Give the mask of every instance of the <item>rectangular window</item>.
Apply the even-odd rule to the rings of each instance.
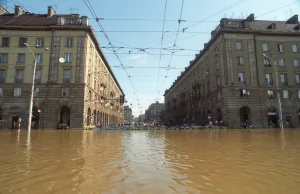
[[[17,62],[20,63],[25,63],[25,54],[23,53],[19,53],[18,56]]]
[[[36,70],[35,77],[35,83],[40,83],[41,81],[41,70]]]
[[[269,51],[269,44],[267,43],[263,43],[262,45],[263,51]]]
[[[44,39],[40,38],[37,38],[36,41],[36,46],[40,47],[44,47]]]
[[[292,51],[295,52],[299,52],[299,49],[297,44],[293,44],[292,47]]]
[[[27,38],[20,38],[19,41],[19,47],[25,47],[26,46],[25,43],[27,43]]]
[[[241,41],[237,41],[236,44],[236,50],[242,50],[242,42]]]
[[[299,59],[295,59],[293,60],[294,62],[294,67],[299,67],[300,66]]]
[[[264,65],[270,65],[270,60],[268,58],[264,58]]]
[[[0,62],[3,63],[7,63],[8,61],[8,53],[0,53]]]
[[[247,91],[245,89],[241,89],[240,92],[240,96],[242,97],[246,97],[247,95]]]
[[[300,90],[298,90],[298,99],[300,99]],[[2,93],[3,93],[3,92],[2,91]],[[300,114],[300,113],[299,112],[299,114]]]
[[[3,88],[0,88],[0,96],[2,97],[4,95],[3,92]]]
[[[220,76],[218,74],[217,79],[217,87],[220,87],[221,85]]]
[[[283,43],[279,43],[278,46],[278,51],[280,52],[284,52],[284,44]]]
[[[285,74],[280,74],[280,81],[281,85],[286,86],[288,85],[287,79],[287,75]]]
[[[288,99],[289,97],[289,95],[288,90],[283,90],[283,97],[284,99]]]
[[[269,74],[265,74],[266,80],[266,85],[269,86],[273,85],[272,76],[272,74],[268,73]]]
[[[69,69],[64,69],[63,72],[63,83],[70,83],[71,79],[71,70]]]
[[[284,65],[285,67],[285,59],[281,58],[280,60],[279,58],[279,66],[283,67]]]
[[[72,54],[70,53],[66,53],[65,56],[65,62],[70,63],[72,62]]]
[[[2,40],[2,47],[9,47],[9,38],[7,37],[3,37]]]
[[[274,91],[275,90],[268,90],[268,97],[271,98],[275,98]]]
[[[22,93],[22,88],[14,88],[14,97],[20,97]]]
[[[238,75],[238,79],[239,85],[245,85],[245,76],[244,72],[239,72]]]
[[[215,48],[215,55],[216,57],[219,53],[219,48]]]
[[[17,69],[16,72],[15,79],[15,83],[23,83],[24,79],[24,70]]]
[[[43,54],[39,53],[35,55],[36,59],[37,64],[38,63],[42,63],[43,58]]]
[[[92,100],[92,93],[93,92],[89,91],[89,100]]]
[[[39,96],[39,93],[40,89],[38,88],[34,88],[34,97],[35,97]]]
[[[66,37],[65,46],[68,47],[72,47],[73,45],[73,38],[68,37],[67,39]]]
[[[0,70],[0,83],[5,83],[6,73],[6,71],[4,70]]]
[[[62,88],[62,97],[69,97],[69,88]]]
[[[300,74],[296,74],[295,76],[296,84],[299,85],[300,83]]]
[[[216,70],[220,69],[219,68],[219,62],[217,60],[216,65]]]
[[[239,65],[243,65],[244,63],[244,57],[240,56],[238,56],[238,63]]]

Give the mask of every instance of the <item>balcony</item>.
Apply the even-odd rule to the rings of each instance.
[[[15,83],[23,83],[23,79],[15,79]]]
[[[237,82],[240,84],[238,85],[246,85],[246,80],[241,81]]]
[[[35,79],[35,81],[33,82],[37,83],[41,83],[41,79]]]
[[[281,81],[280,84],[282,86],[288,86],[288,82],[286,81]]]
[[[269,80],[271,81],[266,81],[266,85],[269,86],[273,86],[273,81]]]
[[[70,78],[63,78],[63,83],[70,83]]]

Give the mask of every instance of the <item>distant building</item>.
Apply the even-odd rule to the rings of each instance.
[[[157,100],[156,103],[152,103],[146,111],[145,117],[145,121],[148,122],[157,122],[162,120],[163,118],[162,119],[164,107],[164,103],[159,103]]]
[[[271,126],[278,126],[279,109],[277,91],[277,77],[279,84],[280,94],[284,124],[290,127],[300,127],[300,39],[298,14],[285,21],[256,20],[254,14],[250,14],[246,19],[236,19],[222,18],[217,28],[211,32],[211,38],[208,43],[204,43],[204,48],[196,56],[174,82],[170,88],[165,92],[166,114],[167,121],[174,124],[195,123],[201,125],[205,125],[211,121],[219,123],[224,122],[231,128],[240,128],[242,123],[251,122],[255,128],[268,128]]]
[[[81,129],[86,125],[102,125],[117,124],[123,122],[123,105],[122,98],[124,94],[112,70],[99,45],[100,45],[93,29],[89,24],[88,17],[77,14],[56,14],[55,10],[50,6],[45,14],[35,14],[26,12],[19,6],[15,6],[14,13],[10,13],[0,5],[0,117],[1,127],[6,129],[15,127],[14,123],[18,120],[18,116],[22,118],[21,129],[27,128],[27,122],[31,92],[31,86],[33,74],[33,61],[36,61],[35,84],[33,106],[32,128],[37,129],[53,129],[57,127],[58,123],[63,123],[72,129]],[[28,44],[35,56],[33,56],[26,44]]]
[[[128,106],[124,106],[124,115],[125,123],[131,123],[133,121],[132,116],[132,109]]]
[[[139,119],[138,122],[140,123],[145,122],[145,114],[141,114],[143,115],[139,115]]]

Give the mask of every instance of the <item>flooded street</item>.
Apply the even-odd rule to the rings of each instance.
[[[76,131],[33,131],[29,134],[25,131],[0,131],[0,193],[126,193],[238,193],[290,193],[288,194],[299,193],[300,187],[300,130],[285,130],[283,134],[280,130],[225,131]]]

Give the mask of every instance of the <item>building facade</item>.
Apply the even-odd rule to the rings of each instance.
[[[127,105],[128,106],[124,106],[124,118],[126,123],[131,124],[129,123],[133,122],[132,113],[132,109]]]
[[[163,120],[163,112],[165,107],[164,103],[160,103],[157,101],[156,103],[152,103],[147,110],[145,116],[145,121],[148,122],[161,122],[159,121]]]
[[[211,38],[209,42],[205,44],[203,49],[182,73],[165,93],[166,113],[166,118],[169,123],[174,124],[182,124],[195,123],[200,125],[204,125],[212,121],[213,123],[222,121],[227,124],[231,128],[240,128],[241,124],[248,121],[256,128],[265,128],[278,126],[278,111],[279,107],[277,93],[277,78],[279,85],[279,91],[281,100],[284,125],[290,127],[300,127],[300,37],[298,16],[296,15],[285,21],[263,21],[254,19],[254,14],[250,14],[246,19],[231,19],[223,18],[217,28],[211,32]],[[278,75],[276,80],[276,71]],[[263,56],[264,53],[267,57]]]
[[[15,13],[10,13],[1,7],[0,12],[0,107],[1,114],[0,117],[2,129],[9,129],[13,128],[16,120],[21,117],[21,128],[26,128],[27,124],[33,72],[33,61],[37,62],[35,78],[35,85],[33,107],[33,129],[51,129],[56,128],[59,123],[63,123],[72,129],[80,129],[87,125],[105,125],[122,123],[124,118],[123,109],[123,100],[124,94],[106,59],[101,50],[99,43],[91,26],[89,26],[87,17],[76,14],[56,14],[55,10],[49,6],[47,14],[33,14],[26,12],[19,6],[15,6]],[[23,43],[28,43],[28,47]],[[30,53],[31,49],[34,54]]]

